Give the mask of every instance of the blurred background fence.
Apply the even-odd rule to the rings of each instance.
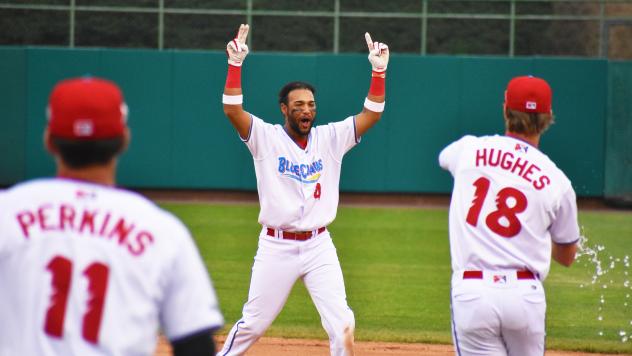
[[[359,111],[368,86],[364,31],[389,44],[393,51],[388,80],[388,105],[383,119],[346,158],[341,185],[342,191],[422,193],[449,193],[451,178],[435,164],[440,148],[464,134],[502,134],[501,106],[504,87],[511,76],[529,74],[545,77],[553,86],[557,122],[543,139],[542,147],[570,177],[579,196],[602,197],[619,202],[632,203],[632,61],[632,12],[632,2],[619,0],[600,1],[520,0],[473,1],[395,0],[385,1],[335,0],[19,0],[0,0],[0,105],[6,110],[0,121],[0,185],[9,185],[23,179],[54,174],[54,166],[42,148],[41,139],[47,95],[55,82],[65,77],[89,74],[111,78],[122,85],[130,108],[134,142],[121,162],[120,183],[136,188],[256,189],[251,157],[223,116],[220,99],[226,71],[224,48],[240,23],[252,23],[250,45],[253,51],[243,74],[247,108],[271,123],[283,122],[276,106],[276,92],[285,81],[303,79],[318,85],[319,123],[338,120]]]
[[[249,44],[255,51],[293,51],[342,53],[364,51],[363,34],[366,30],[388,44],[398,53],[432,54],[581,56],[632,60],[632,3],[628,0],[468,0],[462,1],[440,0],[120,0],[0,0],[0,44],[21,45],[29,44],[74,47],[113,47],[175,49],[224,49],[227,38],[233,36],[239,23],[248,23],[253,26]]]

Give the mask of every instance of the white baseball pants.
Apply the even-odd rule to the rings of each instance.
[[[515,271],[483,271],[483,279],[463,279],[463,271],[453,273],[452,279],[452,295],[451,299],[453,340],[456,355],[461,356],[479,355],[512,356],[544,356],[546,303],[544,290],[540,281],[536,279],[517,279]]]
[[[268,236],[264,228],[259,237],[258,249],[253,266],[248,299],[243,308],[242,317],[233,327],[229,333],[222,349],[216,356],[243,355],[263,334],[281,311],[296,280],[302,279],[320,315],[322,324],[330,338],[330,351],[332,356],[347,356],[344,346],[344,330],[348,327],[356,327],[353,313],[347,304],[343,276],[334,245],[328,231],[322,233],[306,241],[285,240]]]

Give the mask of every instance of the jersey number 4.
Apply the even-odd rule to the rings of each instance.
[[[501,236],[507,238],[511,238],[517,235],[521,230],[522,224],[516,215],[526,210],[528,204],[526,196],[520,191],[511,187],[506,187],[497,192],[496,198],[496,210],[487,215],[485,222],[489,229]],[[481,177],[472,184],[476,187],[473,201],[466,218],[467,223],[475,227],[477,226],[480,213],[485,199],[489,190],[490,182],[486,177]],[[509,206],[509,199],[514,199],[514,204]],[[501,224],[502,217],[506,224]]]
[[[315,199],[320,199],[321,195],[321,187],[320,183],[316,183],[316,186],[314,191],[314,195],[313,195]]]
[[[48,263],[47,268],[52,274],[52,291],[51,301],[46,314],[44,329],[48,335],[59,338],[63,337],[63,328],[68,300],[72,279],[72,261],[62,256],[56,256]],[[82,274],[88,278],[88,292],[89,298],[87,302],[87,309],[84,315],[83,320],[82,336],[88,343],[97,344],[109,274],[109,269],[107,265],[101,263],[95,262],[86,267]]]

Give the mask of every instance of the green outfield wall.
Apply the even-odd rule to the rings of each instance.
[[[632,87],[632,65],[628,63],[610,63],[604,60],[533,58],[469,57],[447,57],[400,55],[394,53],[389,64],[386,110],[381,120],[345,158],[341,186],[342,191],[363,192],[445,193],[451,188],[451,177],[437,166],[437,157],[442,147],[465,134],[503,134],[502,107],[504,89],[511,76],[530,74],[546,78],[553,87],[556,122],[542,139],[541,148],[568,174],[579,196],[617,195],[630,188],[630,164],[620,169],[618,161],[630,159],[630,106]],[[118,179],[120,185],[137,188],[225,189],[254,190],[256,186],[252,158],[223,113],[221,101],[227,64],[223,52],[0,47],[0,103],[4,113],[0,117],[0,185],[9,185],[24,179],[54,175],[54,164],[41,145],[47,97],[55,82],[63,78],[86,75],[102,76],[116,81],[123,89],[130,111],[129,123],[134,138],[128,152],[121,158]],[[341,120],[360,111],[369,86],[370,66],[365,55],[251,53],[243,69],[244,105],[247,110],[271,123],[283,123],[277,102],[278,89],[291,79],[309,81],[317,87],[318,123]],[[619,131],[617,123],[627,119],[627,134]],[[612,86],[618,87],[617,95],[608,95]]]
[[[632,62],[610,62],[609,67],[609,82],[608,111],[606,127],[606,143],[605,176],[604,196],[615,203],[632,206]]]

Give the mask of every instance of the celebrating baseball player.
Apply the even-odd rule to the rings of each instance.
[[[551,256],[562,265],[569,266],[573,263],[579,238],[577,216],[576,195],[568,178],[538,147],[541,135],[553,123],[551,87],[542,79],[529,76],[515,77],[510,81],[505,92],[504,117],[506,132],[504,136],[465,136],[444,148],[439,157],[440,166],[451,172],[455,180],[449,212],[449,230],[452,265],[452,311],[453,341],[457,355],[504,355],[527,356],[544,354],[546,301],[542,283],[549,271]]]
[[[59,82],[51,92],[48,109],[48,124],[44,135],[46,148],[56,158],[57,178],[38,179],[18,184],[0,195],[0,355],[153,355],[159,326],[172,343],[175,355],[207,355],[215,352],[212,332],[222,326],[223,320],[211,282],[189,232],[179,220],[139,195],[114,187],[117,157],[127,147],[130,137],[127,121],[127,109],[120,89],[112,81],[96,78],[75,78]]]
[[[227,44],[228,72],[223,98],[224,112],[253,156],[260,204],[259,222],[262,226],[257,253],[254,262],[248,299],[243,308],[243,316],[232,328],[219,355],[242,355],[263,334],[281,310],[296,280],[300,278],[304,283],[321,317],[322,324],[329,336],[331,355],[351,355],[354,325],[354,315],[347,302],[341,267],[327,226],[335,219],[338,203],[341,166],[343,155],[360,141],[360,137],[379,120],[384,109],[385,91],[385,77],[389,56],[389,49],[384,43],[373,42],[369,34],[365,34],[372,68],[371,84],[362,112],[338,122],[313,127],[316,114],[315,89],[306,82],[291,82],[284,86],[279,93],[280,110],[284,118],[284,125],[272,125],[245,111],[242,106],[241,68],[248,51],[246,43],[249,25],[241,25],[236,38]]]

